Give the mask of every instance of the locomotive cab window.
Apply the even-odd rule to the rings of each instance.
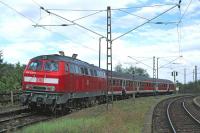
[[[42,69],[42,62],[40,61],[32,61],[29,66],[28,69],[29,70],[38,71]]]
[[[70,64],[70,73],[75,73],[75,68],[74,64]]]
[[[84,74],[84,68],[83,67],[79,68],[81,69],[81,74]]]
[[[58,63],[54,61],[49,61],[45,63],[45,68],[44,66],[45,71],[58,71]]]
[[[88,75],[88,70],[85,66],[84,71],[85,71],[85,75]]]

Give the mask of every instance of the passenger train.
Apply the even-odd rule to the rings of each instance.
[[[75,57],[70,57],[62,55],[52,54],[54,55],[43,55],[32,58],[29,62],[25,69],[23,74],[23,78],[22,87],[23,93],[21,97],[21,101],[24,105],[28,105],[30,109],[34,110],[37,109],[45,109],[49,110],[53,112],[62,110],[68,111],[73,108],[80,108],[89,106],[94,104],[105,103],[107,94],[110,99],[112,95],[114,99],[122,98],[131,96],[134,94],[144,94],[167,93],[171,93],[175,90],[175,86],[172,81],[164,79],[156,79],[156,83],[153,78],[147,78],[140,76],[134,76],[130,74],[126,74],[112,71],[112,81],[107,81],[106,75],[107,71],[98,67],[88,63],[80,60]],[[112,90],[108,90],[108,94],[107,91],[107,82],[112,86]]]

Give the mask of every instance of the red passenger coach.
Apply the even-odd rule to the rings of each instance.
[[[80,102],[84,102],[88,104],[88,101],[94,102],[95,99],[101,99],[105,97],[106,83],[106,78],[105,71],[95,66],[79,60],[71,57],[56,55],[42,55],[31,59],[24,72],[23,77],[23,89],[24,93],[21,98],[23,104],[28,104],[31,108],[44,107],[43,105],[49,109],[54,110],[59,106],[59,108],[72,108],[72,106],[77,106]]]

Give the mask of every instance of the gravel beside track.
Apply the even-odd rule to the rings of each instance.
[[[8,120],[3,121],[3,119],[0,123],[0,133],[14,131],[19,128],[21,128],[28,125],[38,122],[51,119],[53,118],[52,116],[48,116],[35,113],[22,113],[12,117],[7,118]]]
[[[11,107],[2,109],[0,112],[0,133],[14,131],[19,128],[32,124],[38,122],[51,119],[53,118],[53,116],[49,116],[42,114],[30,112],[26,106],[13,106]]]

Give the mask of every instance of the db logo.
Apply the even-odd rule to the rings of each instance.
[[[42,78],[37,78],[37,82],[43,83],[44,81],[44,79]]]

